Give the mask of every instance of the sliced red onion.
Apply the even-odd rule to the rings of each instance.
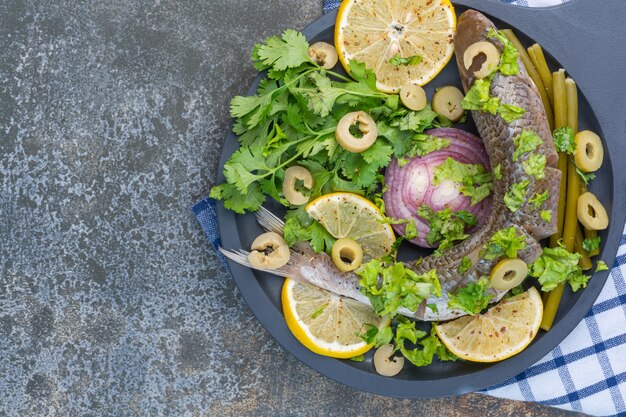
[[[417,209],[424,204],[428,205],[436,212],[448,207],[453,211],[467,210],[478,218],[478,227],[484,223],[491,208],[491,195],[476,205],[471,206],[471,198],[460,193],[459,185],[451,181],[444,180],[437,186],[433,185],[434,170],[449,157],[466,164],[482,164],[486,170],[490,172],[490,163],[481,139],[465,131],[452,128],[439,128],[426,131],[425,134],[452,140],[447,148],[432,152],[422,157],[411,158],[406,165],[400,167],[396,160],[392,161],[385,174],[385,182],[388,188],[383,197],[387,216],[396,219],[413,219],[418,232],[418,237],[410,241],[415,244],[422,247],[436,247],[426,243],[426,236],[430,229],[429,224],[424,219],[417,215]],[[392,225],[398,234],[404,235],[406,225]]]

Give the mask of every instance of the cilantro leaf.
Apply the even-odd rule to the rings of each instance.
[[[423,331],[414,329],[415,323],[410,321],[411,325],[402,323],[397,326],[406,326],[407,330],[403,330],[403,334],[407,335],[412,334],[411,338],[405,337],[400,337],[396,336],[395,341],[397,348],[399,348],[405,358],[409,360],[414,365],[418,367],[426,366],[431,364],[436,353],[441,361],[454,361],[458,359],[455,355],[448,351],[439,339],[435,332],[433,327],[429,335],[426,338],[427,333]],[[405,340],[419,344],[421,348],[408,349],[405,345]]]
[[[485,293],[487,292],[489,280],[484,277],[476,282],[469,283],[468,285],[460,289],[454,294],[449,294],[448,308],[461,310],[471,315],[478,314],[488,306],[493,295]]]
[[[517,258],[518,252],[524,250],[526,247],[526,241],[523,235],[517,235],[515,226],[511,226],[497,231],[484,246],[481,252],[481,257],[486,260],[493,261],[505,256],[509,258]]]
[[[521,134],[513,139],[516,149],[513,155],[513,161],[518,161],[522,155],[533,151],[544,142],[542,140],[533,130],[523,130]]]
[[[288,29],[282,34],[281,38],[274,36],[267,39],[264,44],[256,45],[253,52],[253,59],[255,62],[255,67],[260,70],[270,68],[279,71],[298,67],[304,63],[308,63],[312,62],[308,54],[309,44],[303,34],[292,29]]]
[[[590,181],[594,180],[596,177],[597,176],[593,173],[586,173],[582,171],[578,168],[576,168],[576,171],[577,173],[580,177],[583,182],[587,185],[588,185]]]
[[[250,185],[244,194],[241,193],[234,184],[229,183],[225,183],[211,188],[210,197],[219,200],[224,200],[224,206],[228,209],[240,214],[242,214],[248,211],[256,211],[262,205],[266,198],[264,194],[261,191],[259,185],[255,183]]]
[[[421,133],[428,128],[432,126],[433,122],[437,117],[437,113],[435,113],[429,105],[420,111],[409,111],[401,117],[395,119],[390,122],[391,126],[397,127],[401,130],[410,131],[418,133]]]
[[[536,278],[542,286],[542,291],[547,292],[552,290],[563,282],[569,282],[571,287],[574,292],[581,288],[585,288],[590,277],[583,274],[579,262],[581,255],[577,253],[571,253],[561,246],[553,248],[544,248],[541,257],[529,266],[529,275]]]
[[[423,57],[419,55],[415,55],[408,57],[401,57],[399,53],[396,53],[389,61],[390,64],[397,67],[397,66],[418,65],[423,61]]]
[[[330,253],[335,240],[326,230],[323,225],[311,219],[301,221],[296,215],[287,215],[283,231],[285,241],[289,246],[293,246],[297,242],[309,242],[314,251],[318,253],[323,252]]]
[[[556,148],[559,152],[570,154],[574,152],[575,145],[574,134],[572,129],[568,127],[557,128],[553,133],[553,137]]]
[[[507,193],[505,193],[504,202],[511,212],[516,212],[521,207],[524,202],[526,198],[527,188],[530,183],[530,180],[525,180],[518,183],[512,185]]]
[[[594,251],[600,248],[601,238],[602,237],[598,236],[594,238],[588,238],[584,239],[582,246],[585,251],[590,252]]]

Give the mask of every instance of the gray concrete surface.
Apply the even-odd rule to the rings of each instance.
[[[244,93],[254,73],[248,56],[254,43],[287,27],[301,28],[321,14],[320,0],[232,0],[138,1],[0,0],[0,416],[205,416],[474,415],[562,415],[566,412],[475,395],[432,401],[394,400],[361,393],[331,381],[300,364],[273,341],[250,312],[225,270],[221,268],[188,207],[212,186],[220,148],[229,123],[228,102],[233,95]]]

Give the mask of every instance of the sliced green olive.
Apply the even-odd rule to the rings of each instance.
[[[393,356],[394,350],[394,345],[390,344],[386,344],[377,349],[374,355],[373,361],[376,372],[383,376],[391,377],[396,375],[403,369],[404,363],[404,357],[400,356]]]
[[[361,265],[363,258],[363,251],[361,246],[354,240],[346,238],[341,238],[334,243],[332,249],[332,260],[338,269],[343,272],[347,272],[355,270]]]
[[[577,214],[580,222],[587,230],[603,230],[607,228],[609,223],[608,215],[605,209],[595,195],[590,192],[587,192],[579,196],[577,203]]]
[[[261,269],[276,269],[288,264],[290,257],[290,251],[289,247],[282,236],[274,232],[267,232],[257,237],[253,242],[251,246],[251,251],[248,256],[248,260],[253,267]]]
[[[372,117],[367,113],[363,111],[359,111],[349,113],[342,117],[339,122],[336,129],[335,134],[336,139],[340,146],[350,152],[357,153],[367,150],[375,141],[378,135],[376,124]],[[362,136],[358,137],[354,136],[351,130],[352,125],[356,127]]]
[[[309,47],[308,52],[309,56],[320,66],[325,69],[331,69],[337,64],[338,58],[338,54],[334,46],[329,44],[325,42],[316,42]]]
[[[302,205],[308,202],[310,198],[310,196],[305,195],[296,189],[296,183],[298,180],[302,181],[304,187],[310,190],[313,185],[313,178],[311,173],[306,168],[299,166],[293,166],[288,168],[285,172],[282,188],[282,193],[291,205]]]
[[[464,111],[462,104],[464,97],[463,93],[456,86],[445,86],[436,90],[432,100],[432,106],[434,111],[454,122],[458,121],[462,118]]]
[[[593,172],[598,170],[601,166],[603,162],[604,152],[601,139],[598,135],[590,131],[582,131],[575,135],[575,144],[576,146],[574,156],[576,166],[583,172]]]
[[[478,70],[474,71],[474,76],[477,78],[484,78],[488,76],[496,69],[499,64],[500,58],[500,54],[495,45],[489,42],[483,41],[472,44],[469,48],[467,48],[464,54],[464,66],[466,70],[469,70],[477,57],[483,54],[486,58],[482,65]]]
[[[506,291],[515,287],[522,283],[528,274],[528,267],[526,263],[520,259],[503,259],[495,265],[490,274],[491,280],[491,286],[497,290]]]
[[[419,111],[425,108],[428,103],[426,94],[424,90],[421,86],[414,84],[406,84],[402,86],[399,93],[402,103],[408,108],[415,111]]]

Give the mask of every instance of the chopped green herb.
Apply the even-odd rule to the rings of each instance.
[[[324,252],[329,253],[332,249],[335,239],[326,229],[323,225],[309,218],[305,211],[303,216],[299,214],[293,215],[289,212],[286,219],[283,231],[284,237],[286,242],[289,246],[293,246],[297,242],[309,242],[314,251],[318,253]],[[299,217],[305,217],[302,221]]]
[[[602,271],[609,270],[609,268],[605,262],[601,260],[599,260],[598,262],[597,260],[596,271],[596,272],[600,272]]]
[[[321,305],[316,311],[315,311],[312,313],[311,318],[314,319],[318,318],[323,312],[328,305],[328,303]]]
[[[525,180],[518,183],[512,185],[507,193],[505,193],[504,202],[511,212],[516,212],[521,207],[524,202],[526,198],[527,188],[530,183],[530,180]]]
[[[553,133],[553,137],[556,148],[559,152],[563,152],[568,154],[572,154],[574,152],[575,144],[574,134],[572,129],[568,127],[557,128]]]
[[[438,312],[438,309],[437,304],[433,303],[430,303],[426,305],[430,310],[436,313]]]
[[[428,336],[426,332],[415,329],[415,322],[411,322],[404,318],[400,318],[394,341],[397,347],[408,360],[416,366],[421,367],[431,364],[435,354],[438,356],[441,361],[455,361],[459,359],[453,354],[442,344],[433,328]],[[407,349],[405,346],[405,340],[415,344],[419,344],[422,348]]]
[[[532,175],[537,179],[541,179],[545,178],[546,155],[532,154],[526,161],[522,162],[522,166],[524,170],[528,175]]]
[[[497,112],[500,117],[508,124],[520,118],[525,114],[526,110],[520,107],[510,104],[501,104],[498,108]]]
[[[390,65],[398,66],[417,65],[423,62],[423,57],[419,55],[416,55],[404,58],[405,57],[401,57],[399,53],[398,53],[392,57],[389,61]]]
[[[533,151],[544,142],[542,140],[533,130],[523,130],[521,134],[513,139],[516,149],[513,155],[513,161],[518,161],[522,155]]]
[[[492,172],[494,176],[497,180],[501,180],[502,178],[501,168],[501,164],[499,164],[494,168],[493,168]]]
[[[517,235],[515,226],[510,226],[495,233],[487,243],[486,243],[481,252],[481,257],[490,261],[498,259],[505,256],[509,258],[517,258],[518,252],[524,250],[526,247],[526,240],[524,235]]]
[[[361,278],[359,282],[361,292],[369,298],[375,311],[381,316],[394,314],[401,306],[411,311],[416,311],[420,303],[432,295],[441,296],[441,285],[434,269],[420,275],[405,267],[403,263],[398,262],[387,266],[379,260],[374,259],[369,262],[357,273]]]
[[[545,191],[545,192],[541,194],[535,193],[535,194],[529,201],[529,203],[533,204],[536,208],[539,208],[544,202],[548,200],[549,196],[549,195],[548,191]]]
[[[588,238],[584,239],[582,246],[585,251],[590,252],[594,251],[600,248],[601,238],[602,237],[598,236],[594,238]]]
[[[466,110],[476,110],[490,113],[496,115],[500,104],[500,99],[495,97],[490,97],[489,93],[493,76],[476,80],[462,101],[462,107]]]
[[[474,315],[479,313],[487,307],[492,296],[486,292],[489,282],[488,278],[484,277],[479,280],[480,281],[470,283],[466,286],[460,289],[454,294],[449,294],[448,308],[455,309],[464,311],[470,315]]]
[[[502,34],[492,28],[488,32],[488,37],[497,39],[503,44],[503,49],[501,54],[499,70],[504,75],[510,76],[511,75],[517,75],[519,72],[519,67],[517,59],[518,57],[518,52],[514,45]]]
[[[577,253],[571,253],[561,246],[553,248],[544,248],[541,257],[529,266],[529,275],[536,278],[542,286],[542,291],[547,292],[552,290],[560,284],[564,282],[568,282],[574,292],[581,288],[585,288],[590,277],[583,274],[579,262],[581,255]]]
[[[541,219],[545,221],[546,223],[550,223],[552,222],[552,218],[553,212],[550,210],[542,210],[540,213],[540,215]]]
[[[470,270],[473,266],[470,258],[466,256],[463,256],[459,265],[457,268],[457,272],[460,274],[463,274]]]
[[[593,173],[586,173],[582,171],[578,168],[576,168],[576,171],[577,173],[580,177],[583,182],[587,185],[588,185],[590,181],[594,180],[596,177],[597,176]]]
[[[435,168],[434,173],[434,186],[438,185],[442,180],[449,180],[461,185],[460,190],[463,195],[471,198],[471,205],[477,204],[489,196],[493,188],[492,174],[485,171],[484,167],[480,164],[467,164],[459,162],[449,156],[444,162]]]
[[[380,329],[373,325],[374,324],[366,323],[364,324],[370,327],[368,329],[365,333],[357,335],[360,337],[368,344],[372,344],[377,347],[390,343],[393,337],[393,331],[390,326],[386,326]]]
[[[438,248],[434,253],[435,256],[441,256],[448,249],[452,247],[455,243],[466,239],[469,235],[465,233],[466,228],[473,228],[477,223],[477,218],[472,214],[464,210],[453,213],[449,207],[435,213],[428,205],[422,205],[418,210],[418,215],[429,222],[430,229],[426,239],[429,244],[434,246],[438,244]]]

